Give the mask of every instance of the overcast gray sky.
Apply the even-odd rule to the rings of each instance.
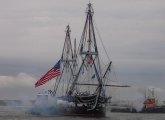
[[[71,27],[71,38],[79,40],[81,36],[83,27],[85,20],[85,14],[86,6],[90,0],[0,0],[0,83],[0,99],[5,99],[34,98],[36,91],[34,84],[45,72],[55,64],[60,57],[65,36],[65,28],[68,23]],[[136,88],[135,91],[147,87],[155,87],[165,99],[165,54],[164,55],[165,47],[165,0],[95,0],[91,0],[95,12],[94,17],[103,41],[111,59],[113,62],[113,67],[117,75],[117,79]],[[126,90],[127,95],[130,90]]]

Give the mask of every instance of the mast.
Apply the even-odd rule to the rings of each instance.
[[[100,94],[102,87],[102,76],[100,66],[99,55],[97,47],[96,39],[95,34],[93,22],[93,16],[94,12],[91,3],[89,3],[87,7],[87,9],[86,14],[87,14],[84,28],[82,34],[78,50],[79,56],[80,58],[81,56],[81,65],[80,65],[77,73],[72,84],[68,93],[68,95],[72,95],[75,89],[75,87],[79,80],[79,77],[82,70],[83,72],[83,68],[87,68],[86,69],[88,73],[90,72],[89,69],[93,69],[94,73],[96,76],[98,82],[97,84],[98,86],[95,92],[99,94]],[[91,61],[90,63],[87,61]],[[87,64],[89,63],[90,65]]]
[[[71,42],[70,34],[71,30],[70,31],[70,27],[69,24],[66,28],[66,32],[65,30],[66,34],[65,40],[62,53],[61,60],[64,62],[68,61],[72,61],[73,59],[73,52]]]
[[[60,82],[63,82],[63,88],[61,89],[64,89],[64,84],[69,83],[73,77],[74,73],[73,68],[74,70],[73,66],[75,61],[74,59],[74,55],[75,56],[73,52],[72,47],[70,35],[71,32],[70,27],[68,24],[65,31],[66,32],[65,41],[63,47],[63,49],[61,59],[61,65],[62,63],[61,67],[62,65],[61,69],[61,73],[60,77],[56,80],[54,88],[54,95],[55,95],[59,86]],[[70,75],[68,79],[62,78],[68,76],[68,74]],[[66,90],[68,89],[69,85],[70,84],[66,84],[68,85]]]
[[[75,77],[76,73],[77,66],[76,57],[77,59],[77,55],[76,51],[77,53],[76,49],[77,51],[76,44],[76,37],[74,40],[74,51],[73,55],[74,53],[73,58],[74,62],[73,63],[73,68],[74,76],[72,77]]]

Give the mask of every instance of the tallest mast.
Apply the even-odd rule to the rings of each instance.
[[[91,83],[95,82],[97,86],[95,90],[94,89],[94,93],[96,93],[100,94],[102,87],[102,77],[100,64],[98,52],[96,41],[95,33],[94,29],[93,20],[93,16],[94,12],[91,3],[89,3],[87,7],[87,9],[86,14],[87,14],[85,23],[81,38],[80,42],[77,56],[79,56],[81,63],[81,65],[80,65],[74,80],[73,81],[73,82],[68,93],[70,95],[72,95],[74,92],[75,90],[75,93],[82,90],[80,90],[80,89],[84,87],[78,87],[80,88],[79,91],[75,86],[80,83],[82,84],[82,82],[85,83]],[[96,80],[95,81],[91,80],[93,79],[92,75],[96,76]],[[87,80],[86,81],[82,81],[83,78]],[[78,91],[76,91],[77,89]]]
[[[90,2],[87,7],[86,13],[87,15],[85,24],[82,35],[80,45],[81,50],[80,48],[80,54],[88,54],[86,53],[93,54],[91,53],[95,54],[98,54],[96,42],[95,33],[93,23],[93,16],[94,12],[92,6],[92,5]]]
[[[93,12],[91,8],[92,8],[90,3],[89,5],[88,3],[88,9],[87,14],[89,18],[88,23],[89,21],[88,25],[89,23],[89,29],[88,27],[89,33],[88,46],[88,51],[91,52],[91,30],[90,26],[92,22],[92,18]]]

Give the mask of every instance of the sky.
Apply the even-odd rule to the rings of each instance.
[[[68,24],[71,26],[71,40],[75,39],[80,40],[86,16],[85,13],[86,7],[89,2],[89,0],[14,0],[0,0],[0,83],[0,99],[34,99],[36,94],[38,91],[34,87],[35,82],[57,62],[60,57],[65,37],[65,29]],[[90,0],[93,5],[94,11],[94,19],[109,56],[113,63],[113,68],[115,72],[117,79],[118,80],[125,84],[133,86],[130,88],[116,90],[115,97],[125,96],[125,98],[131,98],[137,99],[143,96],[145,89],[150,88],[155,88],[158,97],[165,101],[165,53],[164,55],[165,47],[165,0],[105,0],[101,1],[95,0]],[[44,87],[38,88],[43,90]]]

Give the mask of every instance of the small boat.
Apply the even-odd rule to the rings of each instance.
[[[158,105],[158,101],[155,96],[155,93],[154,88],[152,89],[148,89],[148,95],[146,91],[145,100],[143,104],[144,104],[142,110],[139,112],[144,113],[165,113],[165,105]]]

